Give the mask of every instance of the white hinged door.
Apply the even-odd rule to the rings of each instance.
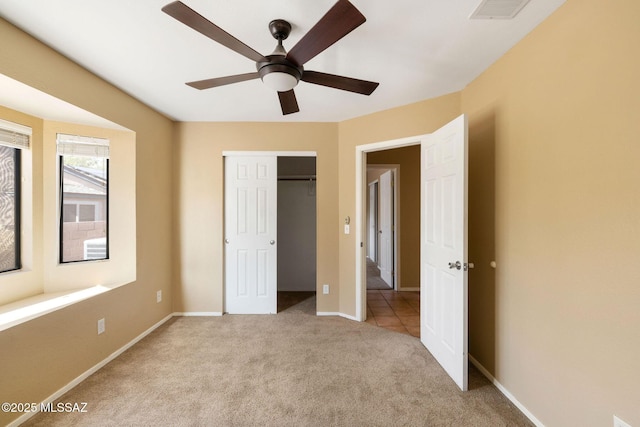
[[[421,340],[428,349],[462,390],[466,390],[468,381],[468,353],[467,296],[468,274],[465,267],[467,260],[467,173],[468,169],[467,150],[467,117],[463,115],[428,136],[422,144],[422,179],[421,260]]]

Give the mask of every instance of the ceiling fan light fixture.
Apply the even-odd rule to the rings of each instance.
[[[286,92],[296,87],[302,76],[302,68],[293,65],[283,57],[276,55],[267,56],[268,62],[258,63],[258,72],[261,79],[266,86],[279,92]]]
[[[263,75],[262,78],[263,83],[270,88],[275,90],[279,92],[285,92],[290,90],[297,86],[299,79],[295,76],[286,72],[273,71],[275,72],[269,72]]]

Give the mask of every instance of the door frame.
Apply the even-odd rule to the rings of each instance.
[[[400,246],[399,242],[400,236],[400,205],[399,201],[400,187],[400,164],[367,164],[365,170],[365,175],[368,169],[374,169],[391,170],[393,173],[393,196],[392,200],[393,204],[393,222],[392,226],[394,227],[393,236],[393,246],[392,250],[393,254],[393,284],[392,288],[395,290],[401,290],[398,283],[401,283],[400,254]],[[377,243],[376,263],[379,259],[379,255],[380,245]],[[379,192],[379,184],[378,187],[378,204],[380,203]],[[374,181],[379,183],[379,180]]]
[[[356,146],[355,191],[355,216],[359,222],[355,232],[355,269],[356,297],[356,308],[355,319],[359,321],[366,321],[366,253],[364,246],[367,225],[366,216],[366,189],[368,190],[366,171],[368,166],[366,157],[367,153],[415,145],[419,145],[428,138],[428,134],[366,144]]]
[[[223,165],[225,164],[224,157],[229,157],[234,156],[238,157],[245,156],[263,156],[284,157],[316,157],[316,163],[317,161],[317,151],[280,151],[276,150],[272,151],[246,151],[224,150],[222,151]],[[226,277],[225,260],[223,259],[223,314],[226,314]],[[225,205],[227,201],[226,195],[224,191],[225,185],[225,180],[223,179],[223,206],[222,210],[223,214],[223,230],[226,224],[226,219],[224,215],[225,209]],[[224,236],[220,243],[222,250],[223,257],[225,253],[225,249]],[[316,216],[316,231],[318,226],[318,219]],[[318,181],[318,178],[316,178],[316,186]],[[316,268],[317,266],[317,256],[316,258]],[[318,175],[316,168],[316,176]],[[224,169],[223,171],[223,177],[224,177]],[[317,279],[316,281],[316,288],[317,286]]]
[[[373,181],[368,183],[368,196],[366,208],[367,218],[366,216],[367,224],[367,232],[366,236],[367,248],[366,256],[372,261],[377,263],[378,261],[377,235],[378,225],[378,214],[377,210],[378,202],[378,180]],[[372,204],[375,208],[372,212]],[[372,197],[376,198],[372,201]],[[373,259],[371,256],[373,253]]]

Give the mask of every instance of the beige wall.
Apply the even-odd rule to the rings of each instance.
[[[136,167],[136,228],[137,278],[135,282],[110,291],[96,297],[0,332],[1,366],[0,391],[4,401],[14,402],[41,401],[108,356],[171,312],[171,241],[172,181],[171,164],[172,122],[33,39],[0,18],[0,39],[3,45],[0,60],[0,73],[71,103],[130,129],[136,133],[135,161]],[[43,161],[41,147],[36,146],[33,151],[33,269],[21,281],[27,289],[23,296],[31,295],[42,285],[44,234],[43,200],[52,195],[44,192]],[[3,118],[34,127],[34,141],[42,141],[42,120],[2,109]],[[96,335],[96,321],[106,317],[106,333],[100,336]],[[9,422],[19,414],[0,413],[0,426]],[[166,298],[159,305],[155,301],[156,290],[162,290]],[[0,286],[12,280],[2,275]]]
[[[337,123],[180,123],[177,127],[177,145],[174,159],[175,191],[178,196],[175,214],[177,255],[174,264],[174,312],[223,312],[223,151],[315,151],[317,155],[317,285],[330,284],[330,294],[324,295],[319,291],[317,298],[317,310],[321,312],[337,312],[339,297],[337,239],[338,179],[335,167],[337,161]]]
[[[367,164],[399,164],[400,185],[398,201],[400,206],[398,207],[400,220],[398,226],[399,235],[400,289],[410,287],[419,287],[420,283],[420,169],[421,150],[419,145],[368,153],[367,158]]]
[[[546,426],[611,426],[614,413],[632,425],[640,426],[640,371],[637,361],[640,350],[640,275],[637,262],[640,254],[640,199],[638,195],[640,147],[640,54],[640,2],[629,0],[606,2],[594,0],[570,0],[462,92],[462,110],[470,115],[470,253],[477,266],[469,277],[471,353]],[[493,257],[498,262],[495,271],[488,264]]]

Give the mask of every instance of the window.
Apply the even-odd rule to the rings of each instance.
[[[21,268],[20,255],[20,150],[15,148],[0,146],[0,272],[15,270]]]
[[[21,251],[20,240],[21,230],[20,226],[21,212],[21,149],[28,148],[31,129],[17,124],[0,120],[0,273],[21,269]]]
[[[57,143],[60,160],[60,262],[65,263],[109,258],[108,243],[108,187],[109,141],[104,139],[58,134]]]

